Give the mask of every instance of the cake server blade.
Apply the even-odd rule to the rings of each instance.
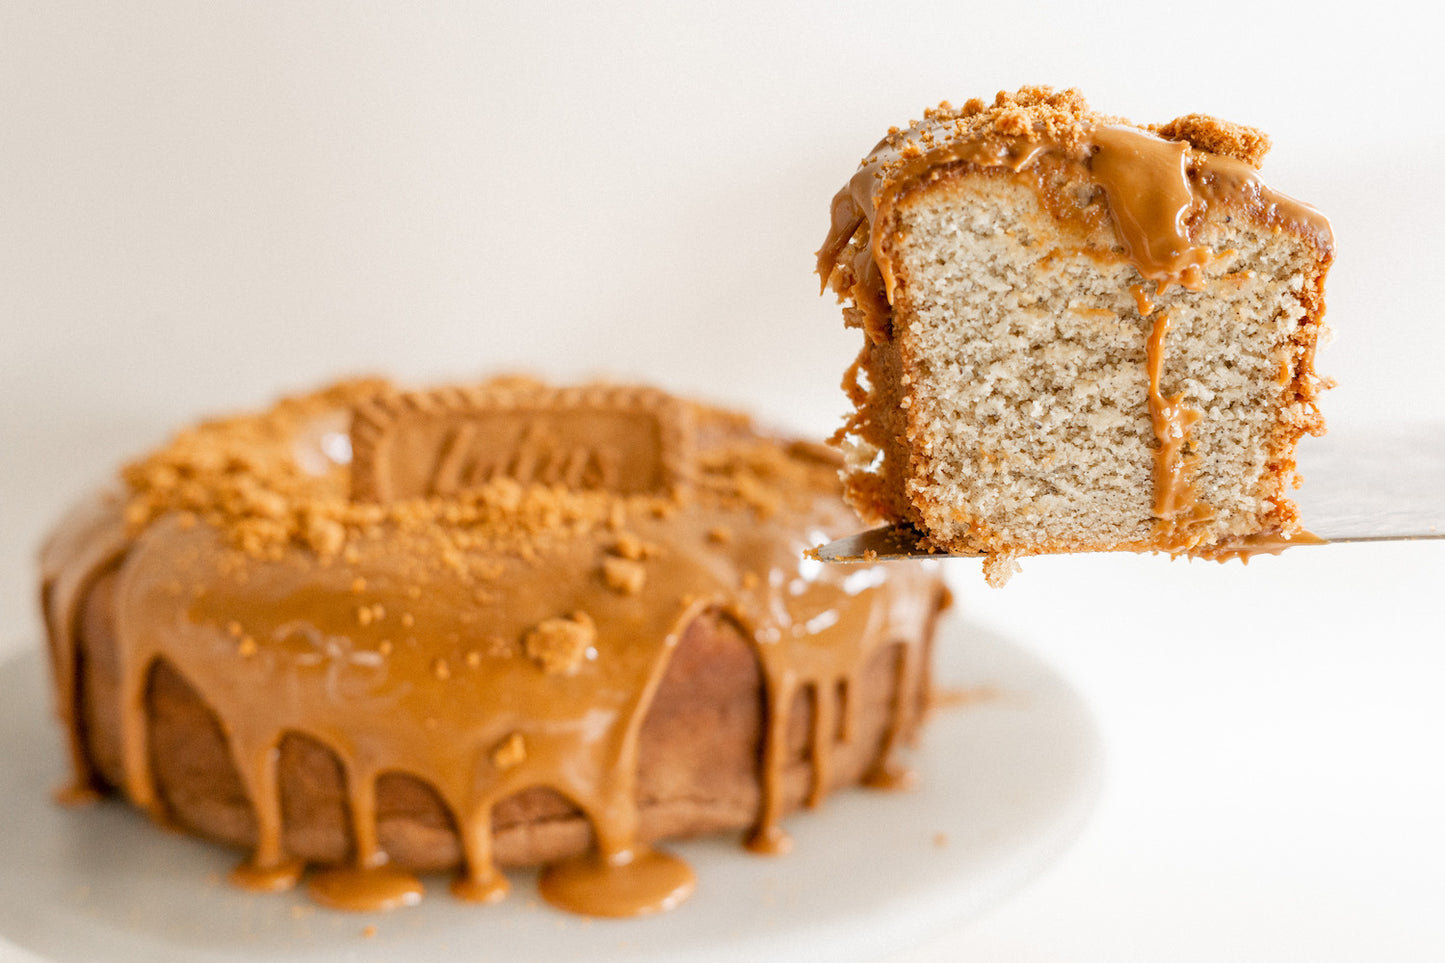
[[[1429,424],[1407,429],[1346,428],[1333,431],[1321,439],[1305,438],[1299,446],[1298,460],[1304,486],[1292,494],[1306,529],[1325,544],[1445,538],[1445,424]],[[823,562],[838,562],[959,556],[974,557],[982,553],[951,553],[918,549],[918,533],[908,525],[889,525],[829,542],[809,553]]]

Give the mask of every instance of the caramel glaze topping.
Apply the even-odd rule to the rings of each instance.
[[[639,728],[682,631],[701,613],[720,610],[751,635],[764,673],[767,724],[760,770],[762,804],[750,838],[762,849],[781,847],[781,744],[795,692],[814,688],[814,800],[827,783],[829,740],[819,733],[848,730],[849,692],[871,653],[902,641],[903,671],[883,757],[916,726],[912,712],[926,683],[921,640],[941,598],[936,578],[907,568],[823,565],[801,559],[803,549],[853,521],[837,495],[836,465],[811,448],[759,438],[739,417],[636,390],[599,387],[560,393],[523,380],[457,393],[403,394],[380,382],[355,382],[284,402],[265,415],[202,425],[126,471],[128,498],[105,500],[73,517],[45,549],[45,594],[60,713],[72,733],[78,790],[97,785],[76,729],[76,614],[90,580],[118,567],[115,614],[121,672],[124,790],[134,802],[164,820],[147,747],[146,688],[153,665],[164,658],[185,677],[220,718],[258,826],[256,847],[232,878],[251,889],[284,889],[298,882],[305,868],[284,851],[276,765],[283,735],[303,733],[330,747],[342,764],[355,859],[312,874],[308,891],[321,903],[351,910],[406,905],[422,895],[416,878],[389,864],[376,836],[375,784],[383,773],[410,773],[431,785],[455,819],[465,859],[452,891],[464,899],[491,901],[508,889],[491,856],[491,811],[497,802],[528,787],[547,786],[570,798],[593,825],[596,852],[546,869],[540,882],[544,898],[573,911],[613,917],[667,909],[694,886],[687,865],[640,842],[635,784]],[[386,502],[374,496],[397,478],[367,479],[364,499],[348,497],[361,472],[389,471],[350,463],[350,446],[406,450],[418,432],[433,438],[433,466],[448,473],[448,492]],[[589,418],[617,427],[620,411],[636,417],[621,429],[666,476],[669,486],[618,495],[600,467],[590,488],[581,464],[610,465],[606,451],[585,446]],[[462,429],[513,445],[499,467],[457,475],[456,436]],[[516,411],[545,410],[561,432],[517,432]],[[573,466],[576,487],[534,480],[546,465]],[[371,438],[348,435],[349,412]],[[409,464],[406,484],[429,486]]]
[[[887,242],[894,206],[906,193],[959,172],[983,168],[1034,179],[1047,163],[1076,163],[1105,195],[1118,244],[1116,255],[1130,262],[1142,279],[1155,281],[1156,295],[1172,284],[1199,291],[1214,252],[1191,237],[1211,206],[1228,205],[1246,210],[1269,226],[1298,234],[1314,245],[1326,263],[1332,258],[1333,236],[1328,220],[1317,209],[1268,188],[1255,171],[1270,145],[1262,132],[1195,114],[1147,130],[1091,111],[1078,91],[1026,86],[1015,94],[1000,92],[991,107],[974,98],[958,110],[945,102],[905,129],[891,129],[832,202],[830,230],[817,255],[817,270],[825,290],[831,282],[841,298],[853,300],[857,322],[876,345],[891,340],[895,277]],[[1185,551],[1221,559],[1271,552],[1315,538],[1306,532],[1289,537],[1276,533],[1255,544],[1247,540],[1202,551],[1191,529],[1209,518],[1209,508],[1197,503],[1189,479],[1193,461],[1185,455],[1190,427],[1202,414],[1162,395],[1159,388],[1169,319],[1166,311],[1156,319],[1148,344],[1149,410],[1159,447],[1155,450],[1155,546],[1171,552]],[[1305,358],[1298,382],[1303,397],[1313,397],[1313,356]],[[1143,317],[1153,313],[1154,304],[1140,283],[1129,286]],[[855,252],[847,265],[841,260],[850,248]]]
[[[852,298],[865,315],[865,328],[875,341],[888,338],[895,280],[885,229],[897,200],[909,191],[961,171],[986,167],[1024,176],[1046,158],[1078,163],[1106,194],[1122,256],[1146,279],[1198,288],[1212,252],[1190,240],[1191,229],[1211,204],[1237,203],[1262,214],[1268,223],[1298,232],[1326,254],[1334,250],[1330,222],[1315,208],[1266,187],[1255,172],[1269,142],[1261,132],[1197,115],[1179,118],[1152,131],[1091,111],[1077,90],[1055,92],[1046,87],[1025,87],[1015,94],[999,93],[992,107],[975,98],[958,109],[945,102],[905,129],[893,128],[861,164],[858,172],[833,198],[829,232],[817,254],[817,270],[825,290],[850,242],[859,247],[851,286],[839,294]]]

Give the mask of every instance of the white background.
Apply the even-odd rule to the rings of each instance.
[[[845,409],[837,383],[857,344],[810,273],[832,194],[880,134],[930,105],[1034,82],[1080,86],[1097,108],[1148,122],[1198,110],[1267,128],[1275,140],[1265,179],[1332,215],[1339,257],[1326,292],[1337,341],[1320,362],[1341,384],[1325,401],[1334,425],[1417,424],[1428,443],[1444,444],[1441,148],[1442,63],[1432,23],[1363,5],[1050,4],[1005,12],[1005,4],[543,3],[92,3],[0,2],[0,653],[38,644],[32,573],[34,544],[65,505],[178,424],[350,373],[386,372],[413,383],[521,369],[561,379],[590,373],[634,377],[749,408],[769,420],[822,436]],[[962,611],[1044,656],[1073,680],[1097,713],[1110,761],[1103,798],[1086,835],[1054,869],[1008,904],[899,958],[1031,961],[1445,959],[1444,633],[1437,604],[1445,556],[1440,543],[1300,550],[1243,568],[1113,556],[1034,560],[1006,591],[987,591],[972,561],[953,566]]]

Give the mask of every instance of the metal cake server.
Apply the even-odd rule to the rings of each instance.
[[[1292,494],[1306,529],[1327,544],[1445,538],[1445,424],[1430,424],[1410,430],[1340,429],[1318,439],[1304,438],[1299,446],[1298,461],[1304,485]],[[829,542],[809,553],[823,562],[948,557],[953,553],[917,549],[917,533],[908,525],[890,525]],[[955,553],[960,557],[976,557],[978,553]],[[1321,543],[1301,540],[1300,545]]]

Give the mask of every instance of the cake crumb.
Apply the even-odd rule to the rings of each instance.
[[[1191,113],[1153,127],[1154,132],[1167,139],[1186,142],[1197,149],[1238,159],[1257,169],[1272,146],[1267,134],[1255,128],[1222,120],[1205,114]]]
[[[623,558],[609,557],[604,559],[602,566],[603,578],[608,587],[617,592],[627,595],[634,595],[641,591],[646,582],[647,574],[645,565],[639,561]]]
[[[498,770],[507,770],[513,768],[523,762],[527,755],[525,739],[520,732],[512,732],[491,750],[490,759]]]
[[[616,540],[611,549],[613,553],[623,559],[634,561],[640,561],[653,556],[658,552],[656,546],[648,544],[633,534],[623,532]]]
[[[549,674],[571,675],[577,671],[596,642],[596,625],[585,612],[578,612],[569,617],[544,620],[528,632],[523,641],[524,651]]]
[[[1017,556],[1011,553],[991,553],[984,556],[983,561],[983,571],[987,584],[993,588],[1003,588],[1013,576],[1022,570],[1017,560]]]
[[[324,559],[328,559],[336,557],[345,545],[347,537],[345,526],[335,520],[308,514],[304,527],[305,539],[307,543],[318,556]]]
[[[364,939],[371,939],[375,937],[377,932],[376,926],[370,924],[362,928],[361,934]]]

